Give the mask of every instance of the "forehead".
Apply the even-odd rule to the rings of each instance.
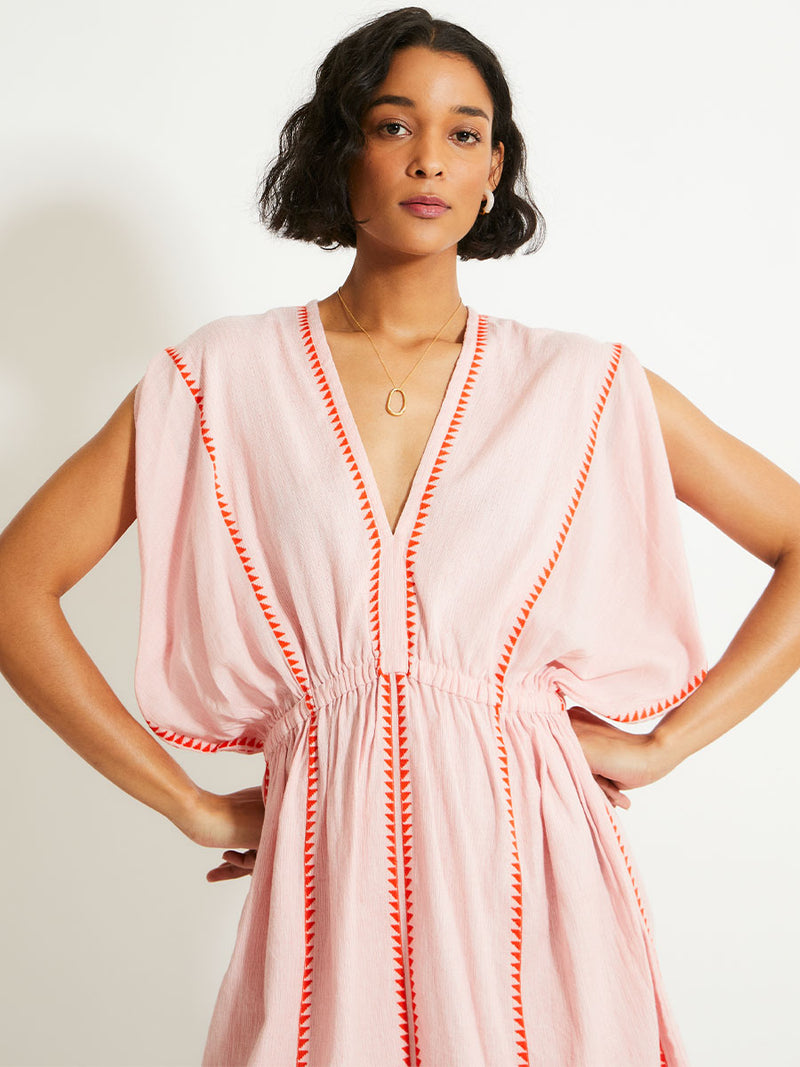
[[[491,120],[493,110],[491,96],[480,72],[468,58],[459,54],[436,52],[423,46],[412,46],[395,51],[385,78],[369,97],[371,102],[384,95],[393,95],[406,97],[413,101],[416,108],[421,110],[426,106],[447,107],[466,105],[482,109]]]

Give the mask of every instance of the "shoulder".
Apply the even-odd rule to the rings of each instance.
[[[140,394],[150,396],[174,394],[182,381],[196,397],[199,386],[203,393],[218,393],[240,381],[247,381],[248,366],[258,362],[252,358],[256,352],[261,363],[267,365],[270,355],[292,348],[298,337],[298,306],[279,306],[260,313],[226,315],[202,323],[178,341],[172,340],[151,355],[134,389],[136,401],[134,410],[138,409]]]
[[[210,360],[216,361],[230,356],[237,351],[241,351],[253,343],[261,343],[265,340],[289,333],[296,328],[298,307],[294,306],[280,306],[258,313],[227,315],[205,322],[168,349],[179,353],[197,366]]]
[[[610,372],[612,380],[620,363],[624,361],[637,361],[623,343],[603,339],[590,333],[549,326],[533,326],[516,319],[485,314],[487,342],[499,352],[505,352],[521,364],[541,369],[546,367],[550,372],[562,375],[568,380],[585,384],[591,382],[598,386]]]

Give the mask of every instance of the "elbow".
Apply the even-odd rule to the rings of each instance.
[[[789,538],[780,545],[769,561],[774,570],[785,565],[792,567],[796,566],[800,569],[800,530],[798,530],[793,537]]]

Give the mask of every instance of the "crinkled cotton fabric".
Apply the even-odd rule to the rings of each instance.
[[[702,683],[707,667],[665,447],[645,370],[628,346],[481,313],[470,306],[459,356],[396,528],[393,533],[321,324],[317,299],[302,305],[216,319],[151,358],[136,389],[136,493],[141,575],[140,629],[134,688],[144,719],[163,741],[200,750],[250,752],[263,761],[264,828],[231,955],[209,1024],[203,1067],[401,1067],[688,1067],[660,971],[646,895],[620,820],[593,775],[566,711],[577,704],[614,725],[657,722]]]

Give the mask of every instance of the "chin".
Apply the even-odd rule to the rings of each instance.
[[[394,232],[381,235],[375,234],[366,235],[366,243],[400,254],[413,255],[434,255],[441,254],[456,246],[463,236],[462,234],[431,233],[426,237],[419,234],[410,234],[407,230],[403,233]]]

